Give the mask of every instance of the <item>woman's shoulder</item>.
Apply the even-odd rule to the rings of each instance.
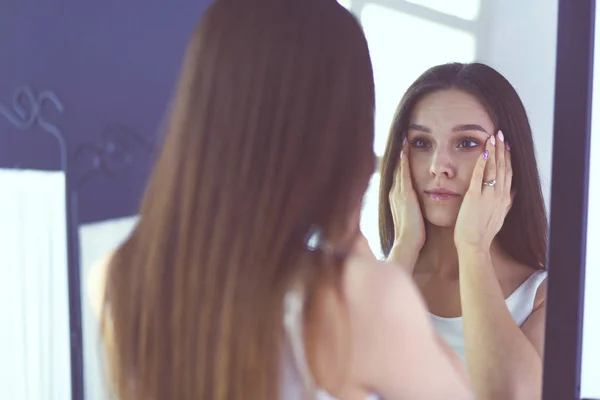
[[[411,277],[402,266],[394,263],[354,258],[349,261],[345,279],[345,292],[352,319],[352,333],[354,337],[356,364],[360,366],[356,373],[364,382],[368,382],[384,398],[423,398],[434,399],[449,398],[462,399],[470,396],[461,366],[453,362],[441,346],[434,332],[429,319],[425,303]],[[444,382],[437,386],[426,386],[431,379],[432,370],[434,375],[443,376]]]
[[[389,296],[401,296],[405,294],[412,295],[411,291],[416,290],[413,286],[412,279],[402,266],[394,262],[378,260],[372,251],[365,237],[361,235],[355,244],[352,252],[347,260],[344,276],[344,287],[349,301],[355,301],[362,305],[367,305],[384,301],[390,301]]]
[[[87,281],[87,293],[94,315],[98,318],[100,318],[104,301],[104,298],[108,268],[113,257],[114,253],[112,252],[106,254],[93,265],[90,270]]]
[[[356,309],[363,318],[369,319],[371,323],[384,324],[399,318],[404,319],[408,317],[412,310],[425,310],[424,303],[409,274],[401,266],[391,262],[372,259],[353,258],[349,261],[344,283],[347,299],[352,307]],[[399,304],[404,305],[399,308]]]

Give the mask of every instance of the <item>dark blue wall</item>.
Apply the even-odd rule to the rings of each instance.
[[[79,191],[79,216],[82,223],[135,214],[153,159],[151,148],[156,142],[180,66],[186,44],[199,18],[211,0],[179,0],[170,2],[162,0],[89,2],[72,0],[50,1],[9,0],[0,2],[0,106],[25,122],[33,109],[26,96],[21,96],[19,105],[13,102],[13,93],[22,85],[29,86],[42,107],[38,115],[56,127],[64,136],[68,148],[69,174]],[[38,122],[20,130],[0,112],[0,165],[50,169],[58,168],[59,152],[55,140],[46,132],[49,128]],[[36,97],[44,91],[53,92],[65,108],[61,113],[53,102]]]

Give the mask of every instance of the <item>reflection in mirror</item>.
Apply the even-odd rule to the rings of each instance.
[[[547,215],[550,183],[558,0],[530,2],[496,0],[472,0],[460,2],[460,7],[435,0],[409,0],[405,1],[363,0],[346,4],[360,19],[367,37],[373,62],[376,91],[376,132],[374,151],[380,159],[379,168],[372,179],[364,201],[361,228],[378,258],[397,261],[411,271],[427,304],[436,330],[454,349],[468,366],[476,393],[482,398],[499,387],[507,391],[504,398],[538,398],[540,394],[545,316]],[[459,229],[460,214],[472,215],[469,225],[474,226],[486,219],[484,212],[464,212],[462,206],[478,155],[483,153],[489,135],[497,134],[498,128],[505,131],[496,139],[496,151],[504,148],[503,138],[512,145],[510,153],[514,175],[511,208],[507,216],[502,215],[502,229],[483,259],[458,245],[465,229]],[[438,85],[437,90],[423,89],[424,94],[407,95],[404,110],[396,115],[401,99],[419,76],[432,67],[452,62],[466,63],[479,62],[485,66],[447,67],[430,72],[429,86]],[[399,167],[401,150],[409,172],[410,190],[389,198],[393,183],[402,188],[402,179],[393,178]],[[490,188],[485,182],[494,178],[487,169],[480,181],[482,196],[488,196]],[[468,270],[473,257],[478,269]],[[404,148],[401,141],[406,135],[407,143]],[[495,200],[485,197],[487,205]],[[447,85],[439,85],[447,76]],[[423,216],[415,218],[415,211]]]
[[[543,194],[547,206],[551,159],[552,127],[557,0],[541,0],[526,2],[515,0],[462,0],[458,3],[439,0],[339,0],[340,4],[354,12],[361,22],[367,37],[373,62],[376,88],[376,134],[374,150],[378,157],[383,158],[396,107],[407,89],[423,72],[433,66],[449,62],[482,62],[492,67],[505,77],[515,89],[527,112],[532,131]],[[135,217],[98,222],[81,227],[81,275],[82,287],[89,281],[89,268],[106,253],[117,247],[128,234],[135,222]],[[498,278],[497,292],[509,298],[518,286],[531,297],[512,296],[512,309],[523,312],[512,333],[530,354],[535,347],[516,330],[541,302],[535,295],[541,283],[540,275],[531,274],[537,265],[515,263],[507,257],[506,263],[514,267]],[[432,319],[448,326],[448,330],[459,328],[460,304],[462,298],[456,278],[436,281],[424,274],[417,280],[432,312]],[[99,371],[97,326],[89,308],[89,298],[83,295],[84,312],[86,399],[105,399],[103,371]],[[378,226],[378,212],[381,174],[377,171],[373,176],[365,198],[361,222],[362,228],[374,252],[383,259]],[[502,302],[490,305],[499,309],[482,314],[489,318],[495,328],[512,316]],[[498,342],[488,341],[480,354],[497,353],[491,349],[503,348],[502,355],[510,354]],[[453,347],[465,358],[469,352],[460,337],[456,337]],[[471,299],[487,294],[479,292],[464,295]],[[519,369],[511,369],[504,365],[502,371],[516,373]],[[488,362],[492,357],[483,357],[475,362]],[[474,324],[473,333],[483,332]],[[491,365],[496,373],[501,370],[497,365]],[[527,281],[527,275],[535,277]],[[507,137],[515,132],[506,132]],[[471,132],[478,136],[482,132]]]
[[[376,88],[376,136],[374,150],[379,157],[383,156],[389,131],[396,108],[402,96],[412,82],[423,72],[432,66],[448,62],[483,62],[498,70],[516,89],[526,108],[533,133],[543,192],[547,209],[549,202],[549,186],[551,167],[551,155],[557,10],[557,0],[523,4],[517,1],[475,0],[460,2],[461,7],[451,10],[443,9],[445,2],[431,0],[414,0],[409,2],[355,1],[339,1],[345,6],[350,8],[360,19],[369,43],[373,63]],[[375,178],[367,193],[362,223],[362,228],[374,251],[381,256],[377,220],[371,217],[376,214],[379,186]],[[418,38],[418,40],[403,40],[399,38]]]

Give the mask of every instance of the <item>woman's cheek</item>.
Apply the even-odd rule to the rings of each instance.
[[[461,171],[465,171],[469,178],[472,174],[477,161],[479,153],[476,151],[468,151],[470,152],[465,152],[457,157],[457,162]]]

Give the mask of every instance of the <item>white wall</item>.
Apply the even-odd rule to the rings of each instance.
[[[590,159],[588,203],[587,238],[587,245],[584,298],[581,386],[581,398],[600,399],[600,314],[597,308],[600,304],[600,245],[600,206],[600,186],[597,181],[600,176],[600,25],[597,25],[595,36],[594,75],[594,82],[592,102],[592,121]],[[600,24],[600,9],[596,8],[596,24]]]
[[[479,53],[480,60],[492,66],[505,76],[517,90],[527,110],[533,132],[546,203],[549,211],[551,171],[555,74],[556,47],[558,9],[558,0],[483,0],[482,15],[482,23],[488,27],[488,36],[479,38],[482,42]]]

